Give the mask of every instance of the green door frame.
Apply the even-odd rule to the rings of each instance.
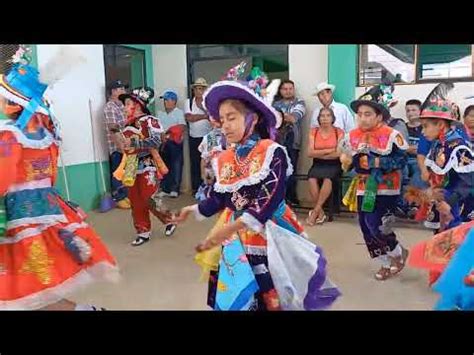
[[[122,44],[122,47],[123,46],[135,49],[143,50],[145,53],[145,73],[146,77],[145,79],[146,85],[153,88],[154,86],[153,64],[152,49],[152,45],[148,45],[128,44]]]
[[[143,50],[145,54],[145,82],[148,87],[154,88],[154,83],[153,62],[152,49],[152,45],[129,44],[121,44],[122,46],[127,47],[134,49]],[[153,115],[155,112],[155,106],[151,105],[150,109]],[[155,93],[156,95],[159,93]]]

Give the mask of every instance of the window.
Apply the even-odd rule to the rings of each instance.
[[[16,52],[18,50],[19,46],[18,44],[1,44],[0,47],[0,74],[7,74],[10,69],[12,64],[11,61],[13,56]]]
[[[268,76],[270,80],[278,78],[283,79],[288,79],[288,45],[187,45],[188,67],[188,88],[197,77],[204,77],[210,84],[220,80],[230,68],[245,60],[247,63],[246,71],[244,76],[248,75],[253,66],[259,66]]]
[[[418,45],[418,71],[420,80],[433,79],[470,78],[472,77],[472,45]]]
[[[388,79],[395,83],[410,83],[436,81],[449,79],[456,80],[474,80],[473,71],[472,45],[411,45],[395,44],[381,45],[370,44],[359,46],[359,86],[369,86],[381,83],[384,79]]]
[[[119,45],[104,45],[105,77],[106,75],[106,87],[112,82],[116,80],[120,80],[125,83],[129,84],[132,89],[136,87],[145,86],[146,82],[145,61],[145,52],[146,51]]]
[[[382,45],[370,44],[360,46],[359,61],[359,85],[373,85],[381,83],[385,79],[389,79],[393,82],[412,83],[415,78],[415,45],[409,45],[388,44]]]

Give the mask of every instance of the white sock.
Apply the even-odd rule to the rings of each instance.
[[[389,258],[388,255],[380,255],[382,256],[378,256],[377,259],[381,264],[382,267],[386,268],[390,268],[390,265],[391,263]]]
[[[92,305],[82,304],[76,304],[75,311],[93,311],[94,309]]]
[[[386,253],[393,258],[396,258],[401,256],[402,254],[402,249],[400,243],[398,243],[394,250]]]

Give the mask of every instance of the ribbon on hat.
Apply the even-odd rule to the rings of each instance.
[[[247,64],[245,61],[242,61],[242,62],[228,70],[225,77],[226,80],[230,80],[235,81],[239,80],[240,77],[242,77],[245,71],[245,68]]]

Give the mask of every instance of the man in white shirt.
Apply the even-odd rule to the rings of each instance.
[[[164,91],[160,98],[164,100],[165,111],[159,111],[157,115],[164,131],[164,137],[161,150],[164,161],[169,170],[168,174],[165,176],[161,185],[162,189],[160,196],[169,196],[175,198],[179,195],[182,177],[183,161],[184,163],[183,152],[183,136],[186,125],[184,114],[182,110],[176,107],[178,96],[174,90],[169,89]]]
[[[355,128],[356,125],[354,117],[351,112],[347,106],[341,103],[334,101],[333,94],[335,90],[335,86],[324,82],[325,83],[320,83],[317,87],[315,95],[317,96],[320,102],[323,107],[328,107],[332,109],[336,118],[334,125],[335,126],[341,129],[346,133]],[[311,128],[317,127],[319,126],[318,119],[317,119],[321,108],[317,107],[314,111],[311,120]]]
[[[203,105],[203,94],[208,85],[204,78],[198,78],[192,85],[193,94],[191,98],[187,100],[184,111],[185,113],[185,118],[189,125],[189,145],[190,153],[191,175],[193,194],[194,196],[202,182],[201,177],[201,154],[198,148],[202,141],[203,137],[209,133],[212,129],[209,119],[209,116]]]

